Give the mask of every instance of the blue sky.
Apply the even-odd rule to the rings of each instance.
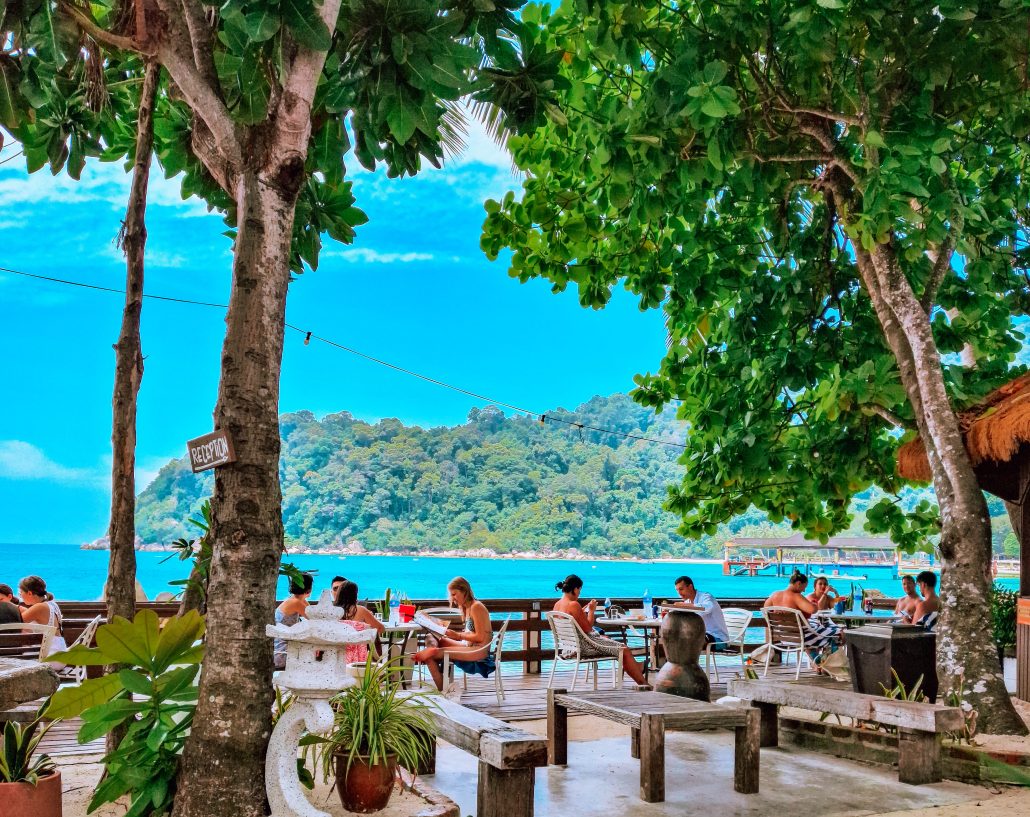
[[[352,170],[358,204],[371,216],[353,246],[327,244],[318,271],[301,276],[290,288],[287,321],[372,355],[500,400],[542,412],[559,405],[570,409],[595,395],[630,390],[634,373],[656,369],[665,347],[661,313],[640,313],[635,298],[620,289],[607,309],[597,312],[580,308],[574,289],[555,296],[545,281],[519,282],[507,276],[504,262],[489,263],[478,248],[483,201],[518,185],[505,158],[481,133],[473,133],[468,151],[443,169],[400,181]],[[0,341],[6,349],[0,424],[0,542],[82,542],[105,533],[109,511],[110,427],[114,353],[122,303],[121,296],[72,288],[0,273]],[[120,165],[90,164],[79,183],[44,171],[27,177],[19,158],[0,166],[0,267],[120,288],[124,282],[124,262],[113,242],[123,216],[128,181]],[[137,486],[140,490],[169,458],[184,455],[185,441],[211,430],[225,317],[222,310],[146,301],[142,321],[145,373],[140,395]],[[280,411],[308,409],[319,415],[346,410],[370,422],[387,416],[423,426],[461,423],[476,401],[393,371],[287,332]],[[220,302],[228,297],[231,257],[222,222],[196,201],[181,202],[176,181],[154,181],[150,200],[147,293]],[[0,162],[17,150],[10,144],[0,152]]]

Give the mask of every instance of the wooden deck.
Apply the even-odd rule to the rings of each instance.
[[[540,674],[526,674],[520,671],[521,665],[505,665],[503,678],[506,697],[502,704],[497,703],[493,678],[485,679],[478,676],[469,676],[468,690],[463,692],[460,702],[468,707],[508,722],[546,719],[546,694],[549,666]],[[70,719],[54,726],[43,740],[40,749],[54,756],[101,753],[106,750],[103,738],[84,745],[77,744],[76,736],[82,720]],[[712,701],[726,695],[727,681],[740,676],[740,665],[738,660],[722,658],[719,663],[720,682],[712,682]],[[572,675],[567,669],[555,673],[554,687],[570,689],[572,685]],[[774,666],[768,676],[784,680],[793,680],[795,671],[792,665],[786,668]],[[600,673],[598,689],[610,689],[611,681],[610,669],[603,668]],[[589,683],[585,681],[582,669],[576,689],[586,691],[592,688],[592,676]],[[819,676],[803,668],[801,678],[815,679]]]

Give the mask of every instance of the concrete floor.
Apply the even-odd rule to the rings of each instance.
[[[629,755],[628,729],[625,737],[603,737],[590,741],[569,741],[569,766],[537,769],[535,802],[537,817],[557,817],[570,814],[608,814],[647,817],[681,817],[686,814],[702,817],[796,817],[803,814],[845,817],[959,803],[982,797],[986,792],[983,788],[950,782],[927,786],[911,786],[898,783],[896,769],[872,766],[787,747],[762,750],[760,794],[742,795],[733,791],[733,735],[728,730],[698,733],[666,733],[666,801],[656,805],[639,800],[639,765]],[[462,815],[475,815],[477,768],[473,757],[441,742],[436,775],[425,778],[428,783],[459,804]]]

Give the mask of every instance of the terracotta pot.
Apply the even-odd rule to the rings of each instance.
[[[0,783],[0,801],[3,805],[0,811],[5,815],[24,815],[34,817],[62,817],[62,787],[60,770],[40,779],[35,787],[27,783]]]
[[[363,814],[372,813],[384,809],[389,801],[393,790],[397,767],[396,757],[383,764],[369,765],[364,757],[356,757],[349,768],[345,772],[346,756],[338,753],[336,757],[336,786],[344,808],[349,811]]]
[[[416,611],[415,605],[407,604],[400,604],[398,610],[402,622],[406,623],[411,622]]]

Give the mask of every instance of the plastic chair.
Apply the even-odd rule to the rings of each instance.
[[[49,625],[34,623],[23,623],[16,622],[0,624],[0,656],[41,661],[50,653],[52,640],[56,633],[56,628]]]
[[[503,647],[503,641],[509,625],[510,616],[504,620],[500,629],[495,633],[488,650],[487,656],[479,660],[484,660],[492,655],[494,659],[495,668],[493,672],[496,698],[499,705],[505,698],[501,666]],[[450,679],[452,672],[459,668],[452,665],[453,661],[463,660],[458,653],[445,652],[442,673],[444,679]],[[463,681],[463,688],[466,692],[468,688],[468,673],[462,671]]]
[[[73,643],[69,645],[68,649],[81,645],[87,647],[91,646],[96,631],[102,622],[102,617],[98,615],[91,620]],[[84,666],[68,666],[57,673],[62,681],[67,680],[77,683],[81,683],[86,680],[88,667]]]
[[[788,656],[795,655],[797,664],[795,679],[799,678],[802,659],[807,657],[805,650],[806,621],[800,611],[794,608],[773,606],[762,609],[762,614],[767,626],[766,658],[763,677],[767,676],[773,652],[780,652],[784,657],[785,663]]]
[[[718,666],[716,658],[717,654],[726,654],[739,653],[743,669],[745,665],[744,644],[746,633],[752,619],[752,612],[741,608],[725,608],[723,613],[727,628],[727,639],[722,642],[707,643],[705,652],[706,674],[710,674],[710,665],[714,670],[715,681],[719,680]]]
[[[613,662],[612,681],[613,688],[618,688],[622,686],[623,668],[621,652],[617,656],[590,654],[591,648],[588,639],[574,618],[566,613],[550,612],[547,617],[554,637],[555,647],[555,656],[548,682],[548,688],[552,687],[556,668],[559,662],[567,662],[574,663],[574,675],[570,691],[575,691],[580,664],[586,665],[588,677],[590,665],[594,666],[594,690],[598,687],[598,664],[608,661]]]

